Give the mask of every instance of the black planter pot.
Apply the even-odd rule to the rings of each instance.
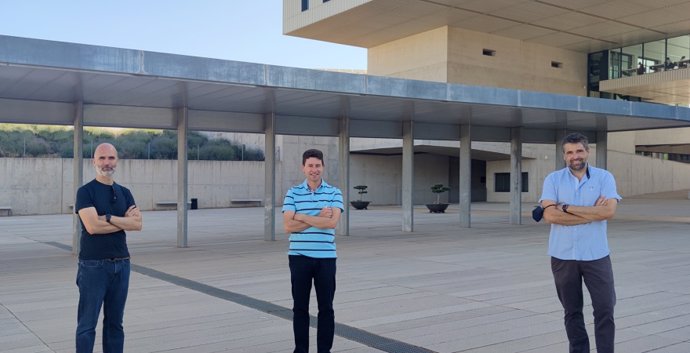
[[[358,210],[367,209],[368,205],[369,205],[370,201],[351,201],[350,203],[354,208]]]
[[[445,213],[445,211],[447,208],[449,204],[445,203],[437,203],[439,204],[433,203],[435,204],[426,204],[427,208],[429,209],[430,213]]]

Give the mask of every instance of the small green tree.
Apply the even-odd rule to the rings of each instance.
[[[358,186],[354,186],[354,189],[358,190],[359,197],[358,201],[362,201],[362,195],[368,193],[366,189],[367,189],[367,185],[356,185]]]
[[[436,194],[436,204],[439,204],[440,202],[440,194],[442,193],[450,190],[450,188],[445,186],[442,184],[436,184],[431,187],[431,191]]]

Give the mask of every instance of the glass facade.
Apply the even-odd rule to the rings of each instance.
[[[599,91],[599,82],[604,80],[622,78],[632,76],[657,73],[665,71],[690,68],[690,35],[675,37],[592,53],[588,54],[588,96],[615,99],[639,100],[638,97],[627,96],[623,97],[608,93]]]
[[[610,49],[608,52],[608,63],[607,68],[608,78],[612,79],[630,76],[660,72],[671,70],[688,68],[690,66],[688,60],[690,57],[690,35],[684,35],[682,36],[659,40],[625,47]],[[590,65],[594,58],[596,62],[599,57],[593,57],[594,54],[601,54],[593,52],[590,56]]]

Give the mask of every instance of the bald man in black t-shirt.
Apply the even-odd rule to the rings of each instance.
[[[79,188],[76,199],[75,211],[79,216],[82,225],[77,282],[80,294],[76,335],[76,353],[92,353],[95,340],[95,330],[102,305],[104,314],[102,344],[104,353],[122,353],[124,345],[124,332],[122,324],[129,283],[130,265],[125,231],[142,230],[142,217],[131,193],[128,189],[115,183],[112,177],[118,161],[116,148],[112,145],[106,143],[98,145],[94,153],[93,164],[97,174],[95,179]]]

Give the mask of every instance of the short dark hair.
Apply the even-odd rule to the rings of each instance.
[[[588,150],[589,152],[588,139],[585,135],[575,132],[577,133],[571,133],[565,136],[561,142],[562,146],[569,143],[581,143],[587,152]]]
[[[302,165],[304,166],[308,158],[316,158],[320,160],[325,167],[325,164],[323,160],[323,152],[317,149],[308,149],[303,153],[302,160]]]

